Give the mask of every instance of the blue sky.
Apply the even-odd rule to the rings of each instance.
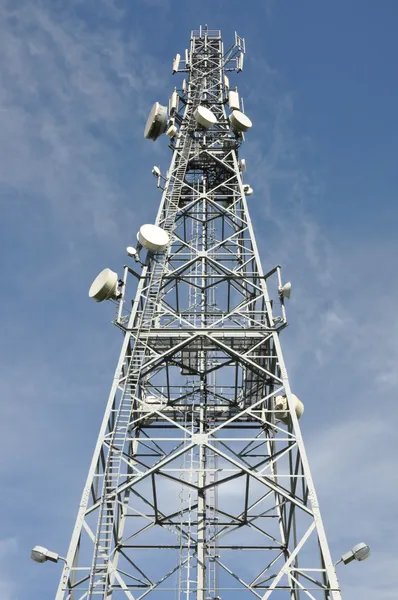
[[[232,43],[234,30],[246,38],[247,52],[243,74],[234,77],[254,125],[241,154],[247,158],[246,180],[256,190],[249,203],[265,269],[281,263],[294,288],[288,310],[290,325],[281,337],[293,389],[306,404],[302,426],[333,556],[337,557],[359,540],[372,545],[372,556],[366,564],[353,564],[338,571],[346,600],[396,600],[397,542],[397,402],[398,380],[397,255],[398,127],[396,113],[398,84],[396,72],[398,4],[393,0],[378,2],[363,0],[324,2],[205,0],[177,5],[168,0],[67,0],[3,0],[0,24],[0,186],[2,209],[0,244],[3,270],[0,421],[1,459],[0,596],[2,600],[53,598],[60,571],[58,565],[37,565],[29,562],[29,550],[37,542],[65,554],[120,346],[120,334],[111,324],[112,306],[90,304],[86,291],[97,272],[107,266],[119,271],[125,260],[125,249],[142,223],[153,221],[159,198],[150,169],[155,163],[165,170],[170,157],[165,138],[155,144],[142,139],[146,115],[155,99],[165,103],[176,83],[171,74],[171,58],[187,46],[191,29],[206,24],[223,30],[225,45]]]

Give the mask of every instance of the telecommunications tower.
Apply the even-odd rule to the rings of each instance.
[[[89,290],[96,301],[109,300],[116,305],[115,325],[123,332],[123,344],[55,600],[107,599],[236,600],[251,598],[283,600],[340,600],[341,596],[328,545],[298,421],[304,406],[291,391],[278,336],[287,323],[284,302],[290,295],[290,283],[282,283],[280,267],[263,274],[246,200],[254,191],[245,181],[246,162],[239,156],[245,133],[252,127],[236,88],[229,85],[229,74],[242,71],[246,42],[236,34],[233,46],[225,51],[220,31],[201,28],[192,32],[189,49],[174,58],[172,72],[185,77],[172,92],[168,107],[154,104],[145,129],[145,138],[155,140],[165,133],[172,151],[170,167],[164,177],[157,166],[152,170],[163,193],[155,223],[140,227],[137,246],[126,249],[129,257],[121,277],[109,269],[102,271]]]

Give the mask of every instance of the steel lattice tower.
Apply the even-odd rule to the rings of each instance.
[[[298,600],[303,598],[340,600],[341,596],[327,542],[299,425],[296,397],[291,393],[278,335],[286,324],[283,289],[279,267],[263,275],[245,196],[253,190],[242,181],[245,164],[237,157],[244,138],[227,117],[229,81],[226,72],[242,71],[245,41],[236,34],[234,46],[224,52],[221,33],[207,28],[193,31],[185,60],[175,59],[173,70],[188,75],[171,100],[169,125],[179,130],[169,138],[173,156],[166,176],[160,179],[163,193],[155,224],[167,232],[170,241],[165,250],[153,252],[141,249],[141,271],[134,262],[124,267],[124,274],[113,297],[117,311],[114,323],[122,330],[124,338],[105,413],[79,509],[56,600],[79,600],[95,598],[140,600],[146,596],[179,600],[252,597]],[[211,110],[218,122],[206,128],[198,123],[195,114],[199,105]],[[237,93],[228,102],[236,110]]]

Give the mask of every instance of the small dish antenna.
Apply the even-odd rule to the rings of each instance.
[[[148,117],[144,132],[144,138],[153,140],[154,141],[163,133],[165,132],[167,125],[167,107],[161,105],[156,101],[152,108]]]
[[[129,246],[126,249],[126,251],[129,257],[135,258],[137,254],[137,249],[135,247]]]
[[[291,282],[288,282],[278,289],[279,295],[288,299],[290,299],[292,286]]]
[[[246,170],[246,160],[244,159],[240,159],[239,163],[239,167],[240,167],[242,173],[244,173]]]
[[[107,268],[100,272],[93,282],[89,290],[89,297],[94,299],[97,302],[101,302],[112,298],[117,299],[121,295],[117,288],[118,282],[118,277],[117,273],[108,268]]]
[[[275,398],[275,411],[276,409],[275,417],[279,420],[286,424],[290,423],[290,414],[286,395],[280,395]],[[295,394],[290,394],[293,401],[293,406],[297,416],[297,419],[300,419],[304,411],[304,405]]]
[[[244,184],[243,187],[244,192],[246,196],[251,196],[254,192],[253,188],[248,184]]]
[[[138,242],[146,249],[152,252],[157,252],[161,251],[165,249],[169,243],[170,239],[169,234],[163,229],[156,225],[150,224],[144,224],[140,229],[137,235]]]
[[[217,123],[217,118],[211,110],[206,107],[199,105],[194,113],[195,118],[198,124],[202,125],[206,129]]]
[[[233,129],[239,132],[245,132],[252,127],[252,122],[245,114],[238,110],[234,110],[229,117],[229,120]]]

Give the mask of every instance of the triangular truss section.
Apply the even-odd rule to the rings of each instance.
[[[171,598],[182,600],[214,600],[220,598],[294,600],[338,600],[342,599],[328,547],[298,420],[303,410],[291,392],[280,344],[280,333],[287,324],[280,268],[263,274],[246,197],[253,192],[244,179],[245,164],[239,156],[245,133],[230,126],[244,109],[242,101],[237,108],[237,90],[230,87],[229,73],[242,70],[245,42],[237,35],[231,48],[225,51],[220,32],[202,28],[192,32],[189,49],[172,63],[174,72],[186,74],[170,105],[170,126],[179,130],[170,140],[172,159],[167,175],[161,180],[163,192],[156,224],[167,232],[171,243],[160,252],[141,251],[142,272],[138,273],[134,262],[125,268],[119,295],[113,296],[117,306],[116,325],[123,331],[124,341],[78,513],[56,600]],[[195,117],[198,106],[211,110],[217,122],[206,128]]]

